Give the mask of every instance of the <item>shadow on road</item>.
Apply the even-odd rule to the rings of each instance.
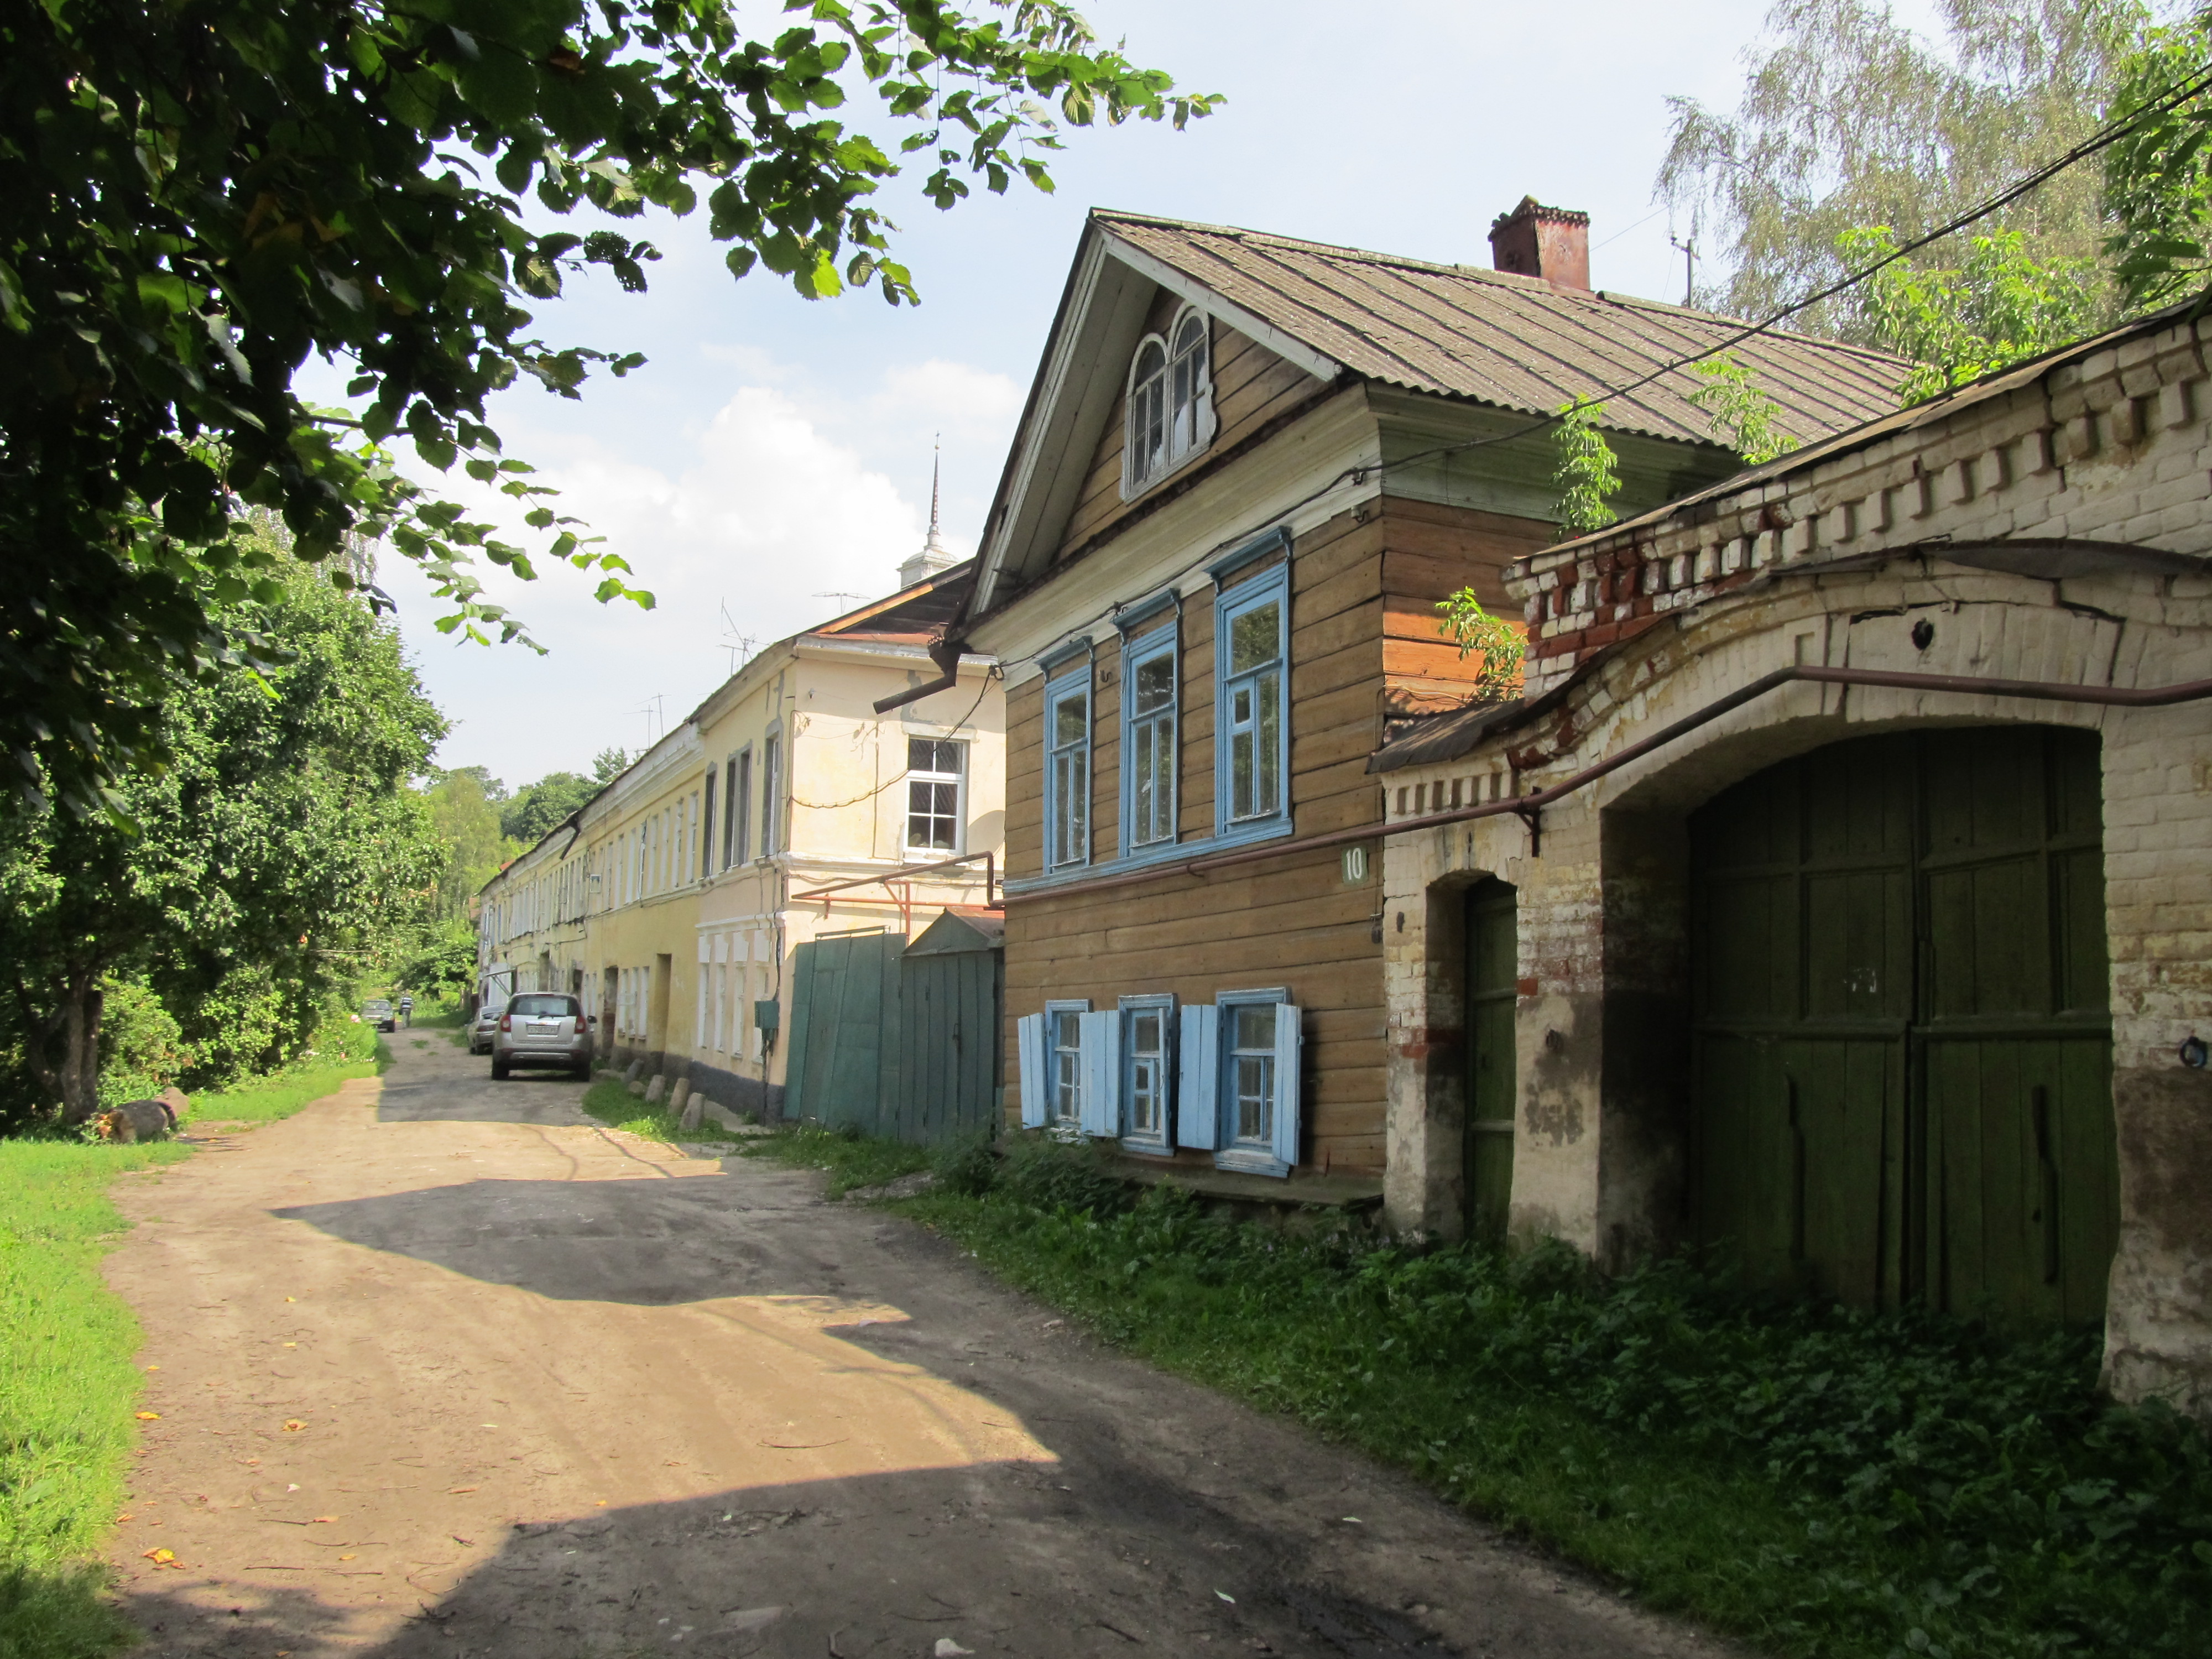
[[[838,1289],[836,1264],[794,1244],[787,1227],[772,1243],[754,1233],[748,1216],[769,1217],[816,1202],[803,1188],[775,1189],[730,1176],[703,1175],[683,1178],[579,1181],[487,1180],[271,1211],[351,1243],[422,1260],[482,1281],[515,1286],[550,1298],[666,1305],[739,1295],[815,1294]]]
[[[1119,1462],[1076,1479],[1054,1466],[994,1464],[763,1487],[598,1512],[575,1520],[514,1522],[493,1557],[463,1572],[452,1542],[425,1538],[384,1574],[387,1604],[421,1606],[399,1632],[363,1653],[363,1659],[605,1659],[656,1651],[727,1659],[808,1659],[929,1655],[947,1638],[962,1651],[1083,1659],[1133,1652],[1271,1654],[1300,1659],[1449,1659],[1455,1652],[1411,1619],[1312,1583],[1303,1552],[1285,1556],[1265,1531]],[[175,1648],[256,1653],[337,1636],[338,1615],[306,1587],[242,1590],[239,1617],[143,1592],[131,1597],[131,1614]],[[1048,1540],[1047,1557],[1072,1550],[1086,1563],[1079,1575],[1054,1570],[1030,1553]],[[1537,1627],[1522,1659],[1560,1651]]]

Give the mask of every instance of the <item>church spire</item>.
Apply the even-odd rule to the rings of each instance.
[[[898,572],[901,589],[919,584],[959,561],[944,544],[940,532],[941,437],[933,441],[932,489],[928,529],[923,547],[902,562]]]

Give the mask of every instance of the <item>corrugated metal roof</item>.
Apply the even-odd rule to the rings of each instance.
[[[1715,345],[1742,328],[1742,321],[1616,294],[1563,289],[1542,279],[1466,266],[1442,264],[1233,228],[1097,210],[1091,218],[1099,229],[1174,269],[1359,376],[1423,392],[1463,398],[1536,415],[1638,377],[1662,363]],[[1800,441],[1814,441],[1893,410],[1905,365],[1883,353],[1796,335],[1770,331],[1731,349],[1781,410],[1780,425]],[[1704,444],[1714,441],[1711,417],[1687,400],[1702,382],[1684,368],[1632,394],[1607,400],[1607,427]]]

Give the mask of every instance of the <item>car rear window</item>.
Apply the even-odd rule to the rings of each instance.
[[[563,995],[524,994],[514,998],[510,1006],[510,1013],[514,1016],[544,1018],[574,1018],[579,1016],[578,1005],[574,998]]]

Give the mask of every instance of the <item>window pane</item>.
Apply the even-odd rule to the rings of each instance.
[[[1279,673],[1268,673],[1258,682],[1260,707],[1258,751],[1256,760],[1258,782],[1255,790],[1255,812],[1261,815],[1271,814],[1279,810],[1280,731],[1280,702],[1281,684]]]
[[[1173,345],[1174,353],[1180,357],[1202,344],[1206,329],[1206,319],[1194,313],[1186,316],[1177,330]]]
[[[1159,374],[1165,366],[1166,357],[1161,344],[1158,340],[1147,340],[1141,348],[1136,362],[1134,378],[1139,388],[1152,377]]]
[[[1271,601],[1236,616],[1231,621],[1231,672],[1241,673],[1275,659],[1279,652],[1279,602]]]
[[[1061,698],[1055,706],[1054,724],[1054,744],[1060,747],[1084,742],[1087,730],[1087,694],[1076,694]]]
[[[908,771],[924,771],[933,770],[934,744],[931,740],[915,738],[909,739],[909,752],[908,768]]]
[[[1232,734],[1231,751],[1231,817],[1238,819],[1255,816],[1255,735],[1249,728]]]
[[[1171,653],[1163,653],[1139,662],[1136,670],[1133,701],[1135,712],[1140,714],[1156,712],[1170,706],[1175,696],[1175,660]]]
[[[1157,728],[1150,723],[1135,727],[1131,735],[1133,784],[1131,842],[1142,843],[1153,839],[1152,827],[1156,811],[1154,774],[1151,751],[1157,743]]]
[[[1239,1052],[1263,1050],[1272,1054],[1275,1042],[1276,1005],[1271,1003],[1237,1007],[1235,1012],[1235,1048]]]
[[[1236,1083],[1237,1121],[1237,1139],[1244,1141],[1269,1140],[1272,1133],[1272,1105],[1269,1079],[1273,1061],[1268,1057],[1240,1055],[1236,1061]]]

